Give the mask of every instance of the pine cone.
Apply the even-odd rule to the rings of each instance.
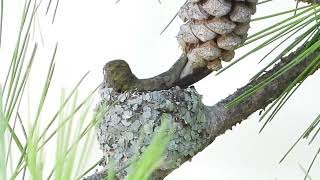
[[[257,0],[190,0],[182,7],[181,7],[178,13],[179,17],[186,23],[180,26],[180,30],[177,36],[177,39],[182,49],[188,56],[188,66],[193,68],[206,67],[212,70],[216,71],[222,68],[221,61],[225,61],[228,62],[232,60],[235,54],[234,49],[246,40],[247,34],[249,27],[249,23],[251,19],[251,15],[255,14],[256,8]],[[191,73],[190,71],[182,73],[181,78]]]

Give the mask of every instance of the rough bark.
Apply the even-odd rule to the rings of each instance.
[[[280,96],[288,86],[292,82],[301,74],[314,58],[320,55],[320,49],[317,50],[309,56],[301,63],[296,66],[281,76],[252,96],[245,101],[232,108],[226,108],[226,105],[233,100],[250,88],[261,82],[272,75],[291,61],[300,54],[301,48],[300,49],[292,53],[288,56],[284,58],[273,68],[257,79],[249,83],[245,86],[239,89],[234,93],[216,104],[212,106],[206,106],[205,112],[208,119],[208,126],[207,131],[210,136],[207,141],[208,145],[212,143],[216,137],[224,133],[232,127],[246,119],[252,114],[257,111],[264,108]],[[162,179],[168,175],[172,171],[162,171],[159,168],[154,174],[154,179]],[[184,159],[186,161],[191,157],[188,157]],[[205,145],[203,149],[206,147]]]
[[[316,3],[320,3],[320,0],[296,0],[300,2],[305,2],[311,4]]]
[[[301,74],[314,58],[320,54],[320,49],[317,50],[306,58],[302,62],[291,69],[243,102],[229,109],[224,106],[230,102],[247,90],[257,84],[269,77],[287,64],[300,54],[302,47],[281,60],[277,65],[255,80],[249,83],[245,86],[239,89],[234,93],[216,104],[212,106],[206,106],[201,103],[201,96],[199,96],[190,88],[186,90],[172,89],[163,91],[147,92],[148,93],[158,93],[167,100],[183,98],[176,106],[177,110],[169,110],[169,106],[160,108],[161,113],[164,111],[172,115],[172,122],[183,128],[176,132],[177,136],[175,141],[180,138],[188,143],[196,142],[196,146],[187,146],[179,141],[179,143],[175,142],[182,147],[171,148],[172,151],[168,150],[169,154],[166,155],[167,159],[173,159],[170,155],[174,156],[175,161],[174,165],[166,165],[155,171],[151,179],[155,179],[159,180],[164,178],[171,172],[183,163],[212,143],[216,137],[224,133],[229,129],[246,119],[252,114],[258,110],[263,109],[281,95],[291,82],[292,82]],[[198,110],[192,112],[190,121],[186,120],[186,119],[182,112],[192,111],[188,109],[185,110],[178,109],[187,104],[179,104],[182,103],[191,103],[191,106],[195,106]],[[106,175],[106,171],[99,172],[87,178],[88,179],[98,179]],[[100,140],[99,140],[106,157],[108,152],[104,146],[110,142],[105,139]],[[194,129],[199,132],[195,137],[196,141],[191,137],[190,141],[186,141],[186,134],[195,133]],[[153,131],[150,135],[150,138],[156,132],[156,128],[153,128],[159,125],[160,121],[156,120],[152,120]],[[183,153],[175,153],[179,152],[179,148],[185,148],[193,147],[193,150],[188,149],[189,154]],[[141,103],[141,106],[150,106],[158,103],[157,100],[151,99],[152,103],[146,104]],[[119,157],[119,162],[119,168],[124,166],[123,157]],[[149,94],[144,94],[134,93],[132,94],[128,94],[136,97],[140,96],[151,95]],[[99,131],[98,135],[101,138],[105,138],[103,132]],[[193,98],[191,101],[186,100],[186,94]],[[205,117],[205,120],[199,121],[198,116]],[[135,122],[140,117],[136,117],[130,122]],[[110,124],[99,126],[100,129],[110,125]],[[120,179],[126,176],[126,171],[122,176],[119,175]],[[146,146],[149,144],[144,144],[141,146]],[[114,135],[107,134],[107,136],[112,136]],[[118,134],[119,137],[124,135]],[[140,110],[141,112],[145,112],[144,110]],[[159,119],[156,115],[155,119]],[[180,122],[182,118],[184,122]],[[132,124],[128,124],[129,128]],[[127,132],[128,128],[124,131]],[[125,98],[123,101],[127,101]],[[123,151],[127,151],[125,148]]]
[[[104,80],[107,86],[110,87],[119,92],[122,92],[130,90],[139,91],[152,91],[159,90],[170,89],[179,78],[181,72],[185,66],[187,62],[187,57],[183,54],[169,70],[154,77],[147,79],[139,79],[132,73],[131,69],[126,61],[122,60],[114,60],[109,62],[105,65],[103,69],[104,75]]]
[[[185,67],[187,63],[188,59],[186,55],[182,54],[180,58],[176,62],[169,70],[156,76],[146,79],[138,79],[132,72],[130,67],[126,61],[122,60],[114,60],[109,62],[105,65],[103,70],[104,74],[104,80],[107,85],[108,86],[119,92],[123,92],[129,90],[141,91],[145,91],[166,90],[176,86],[180,87],[185,88],[199,81],[208,75],[213,71],[206,67],[202,67],[194,68],[192,73],[180,78],[181,72]]]

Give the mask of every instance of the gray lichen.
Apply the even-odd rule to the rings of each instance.
[[[134,160],[136,160],[151,142],[153,137],[158,130],[161,122],[161,117],[163,113],[169,114],[169,126],[174,132],[167,148],[165,160],[161,167],[162,170],[171,169],[179,166],[182,160],[191,157],[195,154],[208,142],[202,137],[207,137],[205,129],[208,123],[204,111],[204,106],[201,101],[202,97],[198,94],[194,88],[181,89],[177,87],[167,90],[147,92],[133,92],[118,93],[107,87],[102,85],[100,89],[101,100],[98,106],[108,106],[109,108],[103,119],[96,127],[98,142],[103,152],[105,161],[104,163],[108,170],[108,160],[112,160],[116,166],[115,169],[122,169],[117,176],[121,179],[124,179],[130,171],[130,167],[123,168]]]

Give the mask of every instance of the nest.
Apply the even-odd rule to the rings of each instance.
[[[208,134],[206,133],[207,121],[203,103],[201,101],[201,97],[194,88],[181,89],[177,87],[168,90],[145,92],[134,92],[118,93],[104,86],[100,90],[101,100],[98,108],[102,106],[108,106],[109,108],[102,121],[96,127],[98,142],[103,152],[105,161],[103,164],[108,170],[109,166],[108,163],[111,158],[116,169],[120,169],[129,164],[142,154],[151,142],[154,135],[158,132],[161,122],[162,117],[165,113],[168,121],[168,131],[174,131],[166,151],[165,158],[160,168],[161,170],[173,169],[178,166],[187,159],[191,157],[205,145]],[[132,171],[130,166],[120,171],[117,175],[119,179],[124,179]]]

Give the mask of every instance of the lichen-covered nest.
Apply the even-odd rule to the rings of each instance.
[[[163,170],[172,168],[172,166],[179,166],[181,162],[181,158],[186,159],[198,152],[200,147],[204,147],[204,143],[208,142],[202,138],[207,136],[205,131],[207,124],[206,115],[204,109],[205,108],[201,101],[201,97],[193,87],[185,89],[181,89],[177,87],[167,90],[147,92],[132,92],[118,93],[103,85],[100,89],[101,99],[99,106],[108,106],[109,108],[103,119],[96,127],[99,145],[104,154],[105,165],[108,169],[107,161],[111,159],[115,161],[116,169],[122,168],[141,154],[151,142],[152,138],[158,130],[161,122],[161,118],[164,113],[169,114],[169,127],[175,131],[166,151],[166,157],[164,163],[161,167]],[[120,179],[124,178],[130,171],[130,167],[121,171],[118,175]]]

